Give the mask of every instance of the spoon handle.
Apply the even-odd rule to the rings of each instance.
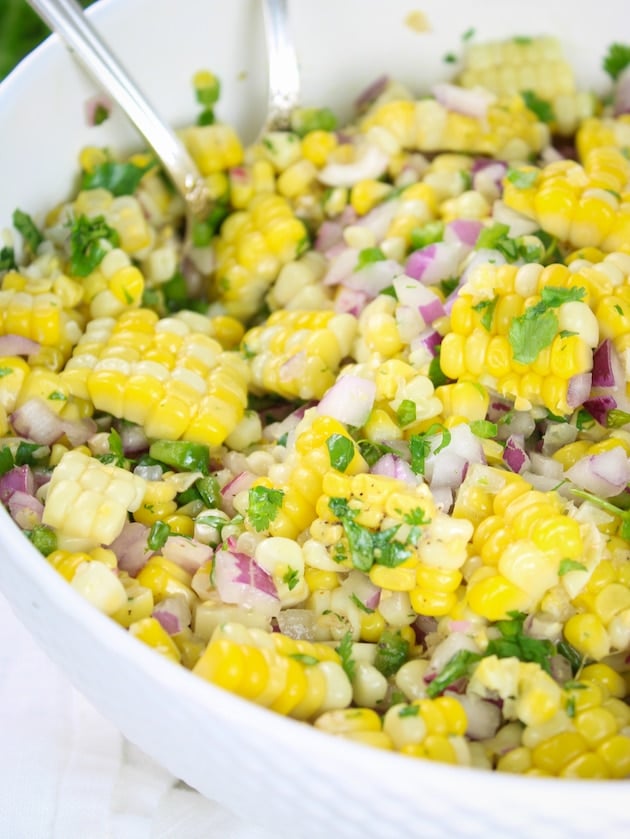
[[[52,30],[56,32],[93,78],[112,98],[119,105],[153,150],[186,202],[189,212],[200,217],[208,213],[208,202],[206,185],[195,164],[183,144],[172,129],[162,120],[94,29],[80,5],[74,0],[26,0],[38,15]]]
[[[297,56],[289,29],[288,0],[262,0],[263,15],[268,52],[269,76],[268,114],[265,130],[286,130],[290,128],[290,118],[292,110],[299,104],[300,90],[300,80]]]

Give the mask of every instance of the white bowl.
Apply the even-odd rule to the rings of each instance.
[[[43,559],[0,508],[0,585],[20,619],[81,692],[132,741],[196,789],[253,821],[291,837],[471,837],[495,838],[630,836],[627,784],[620,782],[575,782],[511,776],[415,760],[337,739],[236,698],[163,659],[85,602]],[[404,21],[418,6],[406,0],[320,0],[293,4],[293,24],[301,62],[305,104],[328,104],[343,116],[357,92],[384,71],[421,91],[450,72],[442,56],[460,49],[462,33],[474,26],[479,41],[510,35],[556,34],[561,37],[581,83],[601,90],[605,84],[600,61],[626,13],[625,2],[610,0],[605,4],[531,0],[526,5],[493,0],[478,4],[424,0],[421,6],[432,31],[419,34]],[[177,126],[194,119],[191,77],[198,68],[211,68],[224,82],[219,115],[251,138],[263,118],[266,90],[266,65],[257,0],[138,0],[101,0],[93,10],[93,19],[163,114]],[[96,90],[54,37],[26,59],[0,88],[0,184],[0,224],[8,226],[15,206],[36,216],[69,194],[77,168],[77,153],[84,144],[129,148],[140,142],[120,113],[98,127],[86,127],[83,106]]]

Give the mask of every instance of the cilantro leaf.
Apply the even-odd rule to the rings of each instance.
[[[491,300],[483,300],[473,306],[473,310],[481,313],[480,322],[489,333],[491,331],[494,312],[499,298],[496,296]]]
[[[147,547],[152,550],[156,551],[161,549],[166,542],[170,534],[170,526],[165,522],[157,519],[153,524],[149,533],[147,541]]]
[[[326,444],[329,454],[330,465],[335,469],[344,473],[354,457],[355,451],[355,446],[352,440],[346,436],[335,432],[326,439]]]
[[[0,249],[0,271],[5,272],[3,271],[15,270],[17,267],[15,260],[15,254],[13,248],[5,246]]]
[[[356,606],[360,611],[366,614],[373,614],[375,610],[367,606],[355,593],[351,593],[350,599]]]
[[[436,454],[449,445],[451,438],[451,432],[439,423],[434,423],[426,432],[411,436],[409,442],[411,457],[411,469],[417,474],[423,475],[425,466],[426,457],[433,453]],[[441,432],[442,436],[441,441],[437,447],[433,448],[430,438]]]
[[[547,640],[536,639],[525,634],[523,630],[526,614],[521,612],[509,612],[510,619],[496,622],[495,627],[501,634],[500,638],[493,639],[489,642],[485,651],[486,656],[495,655],[499,658],[515,657],[522,661],[538,663],[542,669],[550,674],[550,658],[556,651],[553,643]]]
[[[603,68],[613,80],[616,80],[622,72],[630,63],[630,45],[622,44],[617,42],[611,44],[607,53],[603,60]]]
[[[470,428],[473,433],[476,436],[483,439],[492,439],[496,437],[498,429],[497,424],[486,420],[474,420],[470,422]]]
[[[585,296],[585,288],[575,287],[568,288],[547,286],[542,289],[540,301],[526,310],[522,315],[513,319],[509,327],[508,336],[515,361],[527,364],[532,363],[537,357],[541,350],[550,345],[558,332],[559,325],[557,317],[552,309],[561,306],[564,302],[579,301]]]
[[[555,119],[555,114],[552,105],[547,101],[541,98],[532,90],[521,91],[521,96],[527,108],[538,117],[541,122],[550,123]]]
[[[417,414],[417,407],[414,401],[407,399],[403,399],[396,411],[397,420],[400,427],[403,427],[415,422]]]
[[[353,649],[352,635],[350,631],[347,631],[344,635],[335,649],[341,659],[341,663],[344,670],[350,681],[352,681],[354,677],[356,668],[356,663],[352,657],[352,647]]]
[[[247,515],[252,525],[257,532],[267,529],[269,525],[276,517],[280,509],[284,495],[284,491],[259,485],[249,489],[248,510]]]
[[[35,224],[31,216],[17,208],[13,213],[12,218],[13,225],[20,234],[31,252],[35,253],[37,249],[44,239],[43,235]]]
[[[365,248],[359,252],[357,264],[354,270],[356,271],[360,270],[370,264],[380,261],[384,261],[386,258],[382,250],[378,247],[368,247],[370,248]]]
[[[440,221],[432,221],[421,227],[413,229],[410,234],[411,248],[412,251],[421,249],[429,245],[443,240],[445,227],[444,222]]]
[[[100,215],[91,219],[83,214],[71,224],[70,243],[70,271],[74,276],[86,277],[96,269],[108,251],[101,245],[101,240],[105,240],[111,243],[115,248],[119,243],[119,237],[117,232],[106,223],[104,216]]]
[[[534,169],[527,171],[513,168],[508,170],[506,176],[506,180],[518,189],[527,189],[534,185],[538,176],[538,171]]]
[[[287,586],[290,592],[294,589],[299,582],[299,573],[297,569],[289,567],[283,576],[282,580]]]
[[[90,172],[86,172],[82,179],[81,188],[87,190],[101,188],[108,190],[115,196],[131,195],[135,193],[142,178],[148,171],[156,166],[156,162],[152,160],[142,167],[130,162],[126,163],[107,161],[94,167]]]
[[[376,654],[374,662],[374,666],[387,678],[394,675],[407,660],[409,653],[409,642],[403,638],[399,631],[395,632],[388,630],[384,630],[377,644]]]
[[[560,577],[563,576],[571,571],[577,570],[581,570],[583,571],[587,570],[584,564],[575,560],[568,558],[563,558],[560,563],[558,570],[558,574]]]
[[[430,698],[434,698],[438,696],[452,684],[461,678],[469,676],[472,666],[481,660],[482,656],[469,650],[464,649],[460,649],[449,659],[443,668],[428,685],[426,690],[427,694]]]

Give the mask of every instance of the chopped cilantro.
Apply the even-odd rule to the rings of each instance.
[[[420,712],[420,705],[407,705],[398,711],[398,715],[400,718],[413,717],[417,716]]]
[[[568,288],[547,286],[542,289],[540,302],[530,307],[521,315],[513,319],[509,328],[508,338],[513,352],[514,360],[521,363],[528,364],[534,361],[542,349],[550,345],[558,332],[558,319],[552,309],[560,306],[566,302],[582,300],[585,294],[585,289],[574,287]]]
[[[460,649],[449,659],[443,668],[427,686],[427,694],[430,698],[434,698],[438,696],[452,684],[461,678],[469,676],[472,666],[478,662],[482,656],[469,650],[464,649]]]
[[[491,332],[494,313],[499,297],[495,296],[492,300],[483,300],[473,306],[473,310],[481,313],[480,322],[488,332]]]
[[[337,118],[330,108],[324,107],[322,108],[296,108],[292,111],[290,120],[291,124],[291,128],[299,137],[303,137],[310,132],[319,130],[331,132],[336,130],[337,126]]]
[[[48,400],[55,401],[67,401],[67,397],[62,391],[55,390],[50,393],[47,397]]]
[[[142,167],[130,162],[124,163],[112,161],[107,161],[94,167],[91,171],[84,174],[82,180],[81,188],[87,190],[100,188],[108,190],[115,196],[121,196],[134,194],[142,178],[148,171],[156,166],[156,162],[152,160]]]
[[[109,453],[99,457],[99,460],[104,463],[111,463],[117,466],[124,467],[128,464],[124,453],[122,441],[120,436],[116,429],[112,429],[108,436],[108,441]]]
[[[521,91],[521,96],[527,108],[538,117],[541,122],[547,123],[551,123],[555,118],[553,107],[549,102],[541,98],[532,90]]]
[[[407,399],[403,399],[396,411],[398,423],[401,428],[415,422],[417,414],[417,409],[416,404],[414,401]]]
[[[108,225],[102,215],[92,218],[82,215],[71,223],[70,240],[70,270],[73,275],[79,277],[86,277],[95,270],[107,253],[106,248],[101,244],[101,240],[106,240],[113,246],[117,246],[119,242],[118,232]]]
[[[249,489],[248,517],[252,525],[257,532],[267,529],[269,525],[276,517],[280,509],[284,495],[282,490],[274,489],[259,485]]]
[[[148,548],[155,551],[160,550],[166,542],[171,532],[169,526],[165,521],[158,520],[153,523],[148,536],[147,543]]]
[[[16,269],[17,267],[15,260],[14,248],[5,246],[0,249],[0,272],[3,272]]]
[[[439,285],[441,290],[445,297],[449,297],[452,293],[458,286],[460,281],[460,277],[453,277],[440,281]]]
[[[463,41],[467,41],[472,39],[476,33],[476,29],[472,27],[468,29],[461,36]]]
[[[606,428],[619,428],[629,423],[630,423],[630,413],[617,408],[611,410],[607,413],[606,422]]]
[[[577,570],[586,571],[586,566],[582,563],[572,559],[568,558],[564,558],[560,562],[558,570],[558,574],[560,577],[563,576],[571,571]]]
[[[360,599],[355,593],[351,593],[350,599],[357,607],[360,611],[365,613],[370,614],[374,613],[374,609],[367,607],[365,603],[362,601]]]
[[[343,636],[335,650],[340,657],[342,666],[348,678],[352,681],[355,675],[356,663],[352,657],[353,644],[352,639],[352,635],[350,631],[347,631]]]
[[[557,652],[570,662],[573,675],[577,674],[583,666],[585,661],[584,657],[570,644],[564,640],[557,643]]]
[[[353,566],[359,570],[368,572],[374,563],[395,568],[411,556],[409,549],[401,542],[394,538],[400,526],[374,532],[355,521],[357,513],[349,507],[347,499],[336,497],[329,499],[329,508],[342,524],[348,545],[349,556]]]
[[[286,432],[278,438],[276,442],[278,446],[286,447],[288,438],[288,432]]]
[[[15,466],[21,466],[25,465],[34,466],[46,457],[48,452],[48,448],[38,443],[32,443],[24,441],[20,441],[15,452]]]
[[[601,498],[587,491],[576,488],[572,488],[572,493],[577,496],[592,503],[607,512],[621,519],[621,527],[619,533],[623,539],[630,541],[630,510],[625,510],[613,504],[609,501]]]
[[[379,247],[368,247],[370,248],[365,248],[359,252],[357,264],[354,270],[357,271],[375,262],[382,261],[386,259],[385,255]]]
[[[345,472],[352,460],[355,453],[355,446],[352,440],[343,434],[335,433],[326,438],[326,445],[328,450],[330,463],[331,466],[341,472]]]
[[[512,168],[507,171],[506,180],[519,189],[527,189],[534,185],[538,176],[538,171],[534,169],[528,171],[524,171],[520,169]]]
[[[435,388],[448,384],[451,380],[444,374],[440,365],[440,348],[439,345],[436,349],[436,354],[429,364],[428,377]]]
[[[420,507],[416,507],[404,514],[403,519],[406,523],[412,526],[418,526],[428,524],[432,521],[427,515],[425,510]]]
[[[574,718],[576,711],[576,700],[574,696],[571,696],[567,698],[565,709],[566,709],[566,713],[569,718]]]
[[[440,221],[432,221],[421,227],[412,229],[410,236],[411,250],[413,251],[424,248],[426,246],[443,240],[445,227],[444,222]]]
[[[11,449],[7,446],[5,446],[0,449],[0,476],[4,475],[13,468],[15,464],[13,455]]]
[[[630,45],[620,43],[616,42],[611,44],[603,60],[603,68],[610,76],[615,81],[630,62]]]
[[[94,126],[102,125],[108,118],[110,114],[110,110],[102,103],[98,103],[95,108],[92,120]]]
[[[20,234],[31,252],[35,253],[37,249],[42,242],[44,238],[42,234],[35,224],[31,216],[17,208],[13,213],[12,218],[13,225]]]
[[[290,591],[291,591],[296,587],[299,582],[299,572],[296,568],[289,567],[283,576],[282,580],[287,586]]]
[[[395,289],[393,285],[390,285],[385,288],[380,290],[379,293],[381,295],[389,296],[397,300],[397,294]]]
[[[397,452],[391,447],[385,444],[373,442],[368,440],[359,440],[357,443],[361,455],[370,467],[374,465],[380,458],[386,454],[397,454]]]
[[[300,653],[293,653],[289,654],[289,658],[291,658],[306,666],[312,666],[318,664],[319,660],[315,657],[311,655]]]
[[[416,474],[423,475],[425,466],[426,457],[432,453],[436,454],[449,445],[451,439],[451,435],[450,431],[439,423],[435,423],[425,432],[420,434],[412,435],[409,442],[411,457],[411,468]],[[442,439],[438,446],[432,449],[430,438],[435,437],[438,433],[442,433]]]
[[[387,678],[394,675],[407,660],[409,653],[409,642],[403,638],[400,632],[394,632],[390,630],[384,630],[377,644],[376,654],[374,662],[374,666]]]
[[[532,38],[529,36],[514,36],[513,39],[514,43],[521,45],[527,45],[532,42]]]
[[[550,641],[533,638],[525,634],[523,630],[526,614],[521,612],[509,612],[510,619],[498,621],[494,625],[502,637],[490,640],[485,652],[486,656],[495,655],[499,658],[515,657],[522,661],[538,663],[542,669],[550,674],[550,656],[555,653],[555,647]]]
[[[446,53],[443,57],[443,62],[448,63],[456,63],[457,59],[457,58],[456,54],[452,53]]]
[[[470,424],[471,431],[478,437],[485,439],[491,439],[496,437],[498,429],[497,424],[486,420],[472,420]]]

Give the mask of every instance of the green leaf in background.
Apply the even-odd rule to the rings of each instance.
[[[24,0],[0,0],[0,79],[7,75],[20,60],[48,36],[49,30]],[[81,0],[81,4],[85,7],[91,5],[91,0]]]

